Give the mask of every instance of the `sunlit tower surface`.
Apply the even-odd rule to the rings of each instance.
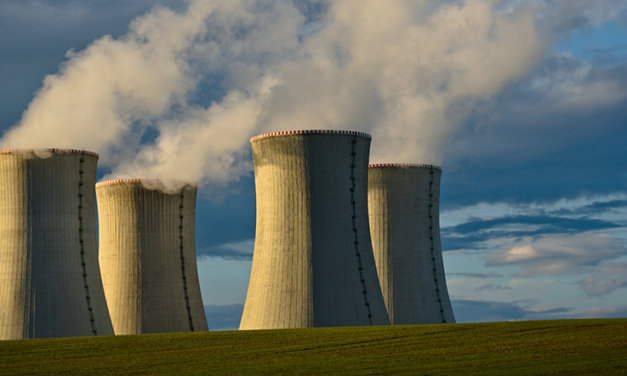
[[[0,340],[103,335],[113,335],[113,330],[105,299],[98,262],[95,222],[95,186],[98,155],[87,151],[52,149],[35,149],[31,150],[7,150],[0,152]]]
[[[367,205],[367,181],[369,152],[371,137],[363,133],[347,131],[324,131],[291,131],[265,134],[251,138],[257,201],[256,237],[250,281],[240,329],[302,328],[339,326],[384,325],[389,323],[376,272],[369,232]]]
[[[116,335],[129,334],[175,332],[204,331],[208,330],[198,278],[195,245],[195,211],[197,186],[181,182],[150,179],[125,179],[102,182],[96,185],[98,204],[100,251],[99,255],[104,287]],[[176,188],[168,189],[167,185],[178,184]]]
[[[397,164],[376,164],[370,166],[368,176],[368,199],[371,233],[376,264],[382,291],[390,321],[393,325],[414,324],[450,323],[455,322],[446,284],[440,239],[439,216],[439,204],[441,168],[433,165]]]

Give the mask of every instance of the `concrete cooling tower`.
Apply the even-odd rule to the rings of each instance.
[[[347,131],[292,131],[260,135],[251,139],[257,202],[257,216],[254,254],[249,286],[240,329],[302,328],[340,326],[385,325],[389,323],[377,277],[369,234],[367,204],[367,170],[371,137],[367,134]]]
[[[441,168],[432,165],[386,164],[370,165],[368,176],[368,199],[371,233],[376,264],[382,291],[390,320],[393,325],[414,324],[450,323],[455,322],[446,284],[440,239],[439,218],[439,200]]]
[[[98,155],[90,152],[73,150],[49,149],[9,150],[0,152],[0,340],[103,335],[114,335],[103,290],[98,262],[95,223],[95,184]]]
[[[198,278],[195,247],[195,211],[197,187],[182,182],[151,179],[129,179],[101,182],[96,185],[98,207],[100,251],[99,257],[103,283],[111,317],[116,335],[150,333],[208,331]]]

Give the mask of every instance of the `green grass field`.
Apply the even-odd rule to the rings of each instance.
[[[470,324],[395,326],[216,332],[26,340],[0,342],[0,375],[67,374],[309,374],[319,373],[351,375],[358,374],[475,375],[563,375],[627,375],[627,319],[531,321]]]

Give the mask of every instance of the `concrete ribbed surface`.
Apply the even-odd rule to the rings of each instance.
[[[127,334],[199,331],[208,331],[198,278],[195,248],[195,209],[197,188],[186,184],[180,192],[171,194],[145,188],[140,181],[131,182],[99,183],[96,189],[98,201],[100,250],[100,263],[105,291],[116,335]],[[183,247],[183,260],[181,256],[181,243]]]
[[[98,156],[91,153],[43,152],[41,158],[31,151],[0,153],[0,339],[17,339],[104,335],[112,335],[113,331],[102,286],[98,262],[95,225],[95,194],[94,189]]]
[[[371,325],[384,325],[389,324],[377,277],[370,240],[367,209],[367,166],[371,138],[354,134],[325,134],[309,133],[258,137],[251,140],[254,165],[257,200],[257,219],[254,255],[248,292],[240,329],[263,329]],[[360,262],[364,281],[360,276]],[[355,212],[355,226],[352,218]],[[359,243],[356,251],[356,237]]]
[[[371,235],[376,263],[382,290],[391,323],[395,325],[412,324],[455,323],[446,284],[440,239],[439,216],[439,201],[441,169],[435,166],[387,166],[369,167],[368,196]]]

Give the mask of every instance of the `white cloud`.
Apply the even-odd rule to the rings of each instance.
[[[133,22],[128,33],[120,38],[102,37],[81,52],[71,53],[59,74],[48,76],[17,127],[4,134],[1,148],[61,147],[93,150],[101,154],[101,163],[114,169],[112,177],[157,177],[199,181],[202,186],[223,185],[250,171],[251,165],[246,159],[249,137],[262,132],[293,129],[341,128],[371,132],[375,138],[372,161],[441,163],[443,147],[461,119],[468,115],[476,103],[490,99],[508,83],[523,77],[540,57],[543,46],[535,25],[535,16],[528,6],[503,14],[496,11],[494,0],[474,0],[426,5],[408,0],[336,0],[325,3],[312,28],[298,6],[287,0],[192,1],[182,13],[159,6]],[[205,76],[219,75],[224,94],[208,105],[200,105],[193,100]],[[159,133],[153,144],[139,142],[148,126]]]
[[[247,240],[235,243],[229,243],[224,245],[224,247],[226,247],[243,254],[251,254],[253,253],[254,245],[254,240],[250,239],[252,240]]]
[[[245,240],[240,242],[223,244],[219,246],[206,250],[202,250],[202,257],[214,257],[221,258],[227,260],[248,260],[252,259],[254,247],[254,240]]]
[[[583,279],[577,282],[578,286],[589,296],[596,297],[601,297],[609,294],[620,288],[627,288],[627,263],[604,263],[594,268],[590,268],[594,272]]]
[[[20,125],[6,132],[1,142],[3,148],[60,147],[83,148],[100,152],[104,164],[114,164],[121,158],[127,158],[138,147],[139,135],[131,133],[131,127],[135,124],[141,128],[141,123],[160,117],[172,104],[181,102],[186,92],[193,88],[193,81],[186,75],[187,65],[182,59],[189,39],[193,37],[202,20],[191,17],[184,18],[166,8],[157,8],[148,15],[132,24],[130,33],[119,40],[106,36],[94,42],[86,49],[80,52],[68,52],[69,61],[63,65],[59,74],[46,76],[42,87],[23,115]],[[151,24],[160,24],[161,28],[148,27]],[[106,150],[114,143],[114,151]],[[178,23],[185,23],[184,27],[178,27]]]
[[[516,266],[524,270],[516,273],[516,277],[529,277],[539,275],[575,274],[583,272],[583,268],[597,265],[603,261],[614,259],[627,254],[627,250],[620,240],[608,234],[585,232],[580,234],[570,235],[555,235],[534,240],[526,239],[491,251],[486,266],[490,267],[505,266]]]

